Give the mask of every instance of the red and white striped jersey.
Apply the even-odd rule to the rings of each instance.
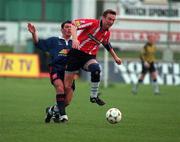
[[[101,21],[96,19],[76,19],[74,24],[75,24],[78,30],[82,30],[81,31],[78,36],[78,39],[80,43],[79,50],[91,55],[96,55],[98,51],[99,47],[99,46],[101,43],[105,44],[109,43],[109,40],[110,34],[109,30],[103,30],[101,26]]]

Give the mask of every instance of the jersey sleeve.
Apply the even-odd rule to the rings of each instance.
[[[95,23],[98,21],[95,19],[76,19],[75,21],[74,19],[73,25],[76,26],[78,30],[82,30],[86,28],[90,27]]]
[[[45,52],[49,52],[50,47],[51,48],[53,40],[53,38],[49,38],[47,39],[40,39],[36,45],[35,43],[35,46]]]

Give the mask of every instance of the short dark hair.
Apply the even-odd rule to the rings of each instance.
[[[68,21],[64,21],[61,25],[62,30],[63,29],[66,23],[67,25],[67,23],[71,24],[71,21],[70,20],[66,20]]]
[[[115,11],[111,9],[108,9],[103,12],[103,16],[106,17],[108,13],[109,14],[116,15],[116,11]]]

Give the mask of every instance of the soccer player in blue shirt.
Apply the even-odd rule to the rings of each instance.
[[[68,120],[68,116],[66,115],[65,108],[70,102],[72,98],[73,94],[72,93],[66,94],[65,95],[64,88],[64,82],[63,84],[64,79],[64,75],[67,59],[67,55],[72,46],[71,33],[71,21],[66,21],[62,23],[61,27],[62,37],[51,37],[47,39],[39,39],[38,36],[37,31],[35,27],[32,23],[28,23],[28,27],[27,25],[29,31],[32,35],[33,43],[34,41],[35,46],[45,52],[48,52],[50,56],[49,69],[50,79],[55,89],[56,93],[56,101],[57,105],[47,108],[46,112],[47,114],[45,121],[48,124],[56,111],[56,113],[55,117],[58,117],[54,120],[61,122],[69,121]],[[72,85],[72,90],[76,89],[75,88],[75,84]]]

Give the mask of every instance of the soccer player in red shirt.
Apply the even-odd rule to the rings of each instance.
[[[91,72],[91,91],[90,100],[92,103],[96,103],[101,106],[105,104],[105,102],[99,98],[98,94],[98,90],[100,82],[100,73],[101,71],[100,66],[96,59],[96,55],[98,51],[99,47],[101,43],[110,53],[117,64],[121,64],[121,60],[116,54],[111,46],[110,41],[109,43],[110,33],[109,28],[112,26],[116,18],[116,12],[110,9],[109,9],[105,11],[104,12],[101,20],[93,19],[77,19],[73,21],[72,22],[71,30],[72,34],[72,41],[73,41],[72,45],[73,49],[69,52],[68,57],[67,68],[66,68],[64,81],[66,94],[73,90],[71,88],[73,82],[74,76],[79,70],[81,68],[89,72]],[[77,30],[81,30],[80,34],[78,36],[77,34]]]

